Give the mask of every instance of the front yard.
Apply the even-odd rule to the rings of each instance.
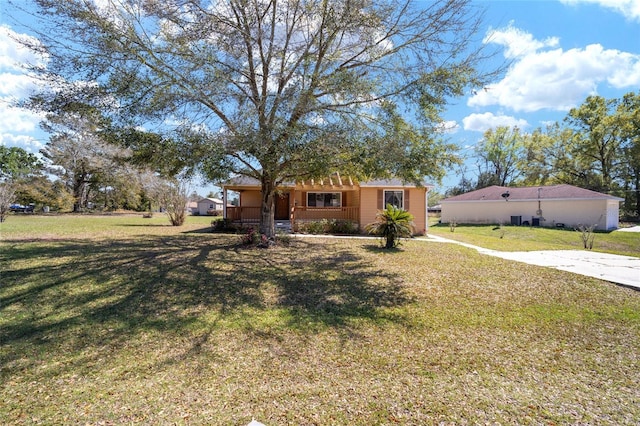
[[[550,269],[511,263],[458,246],[408,241],[397,251],[381,250],[374,239],[291,238],[291,244],[266,250],[242,247],[238,235],[208,234],[208,221],[191,217],[181,229],[165,226],[165,218],[142,219],[136,216],[92,217],[10,217],[0,228],[0,424],[208,424],[245,425],[254,418],[267,425],[298,424],[556,424],[636,424],[640,416],[640,293],[597,280]]]
[[[449,224],[440,224],[432,220],[428,233],[494,250],[505,251],[561,250],[579,250],[583,249],[580,232],[572,229],[558,229],[537,227],[502,225],[459,225],[452,229]],[[630,256],[640,257],[640,233],[621,232],[617,231],[609,232],[601,232],[595,231],[593,250],[597,251]]]

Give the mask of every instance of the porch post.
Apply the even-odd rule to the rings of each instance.
[[[223,219],[227,219],[227,188],[225,187],[223,187]]]
[[[290,193],[291,198],[289,203],[290,215],[289,219],[292,227],[295,219],[295,210],[296,190],[294,187],[293,189]]]
[[[429,227],[429,222],[428,203],[428,193],[430,189],[430,187],[429,186],[425,186],[425,235],[428,231]]]

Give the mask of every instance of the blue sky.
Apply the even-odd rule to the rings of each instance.
[[[629,92],[640,91],[640,0],[546,0],[524,1],[475,0],[474,5],[485,9],[484,26],[478,38],[492,47],[498,47],[501,54],[494,58],[496,64],[509,63],[506,73],[483,89],[456,100],[444,116],[449,130],[447,137],[462,148],[462,154],[469,156],[485,130],[501,125],[516,126],[526,132],[532,131],[548,122],[561,121],[570,108],[580,105],[589,95],[595,94],[610,98],[618,98]],[[20,68],[20,63],[40,60],[17,46],[9,37],[17,28],[11,26],[12,21],[6,14],[6,0],[0,0],[0,144],[7,146],[18,146],[35,153],[46,144],[47,136],[38,129],[39,117],[30,112],[11,107],[11,101],[27,96],[36,85]],[[460,180],[460,170],[452,170],[436,189],[442,193]],[[476,170],[471,159],[466,164],[466,175],[472,179]],[[199,190],[204,195],[211,187]]]

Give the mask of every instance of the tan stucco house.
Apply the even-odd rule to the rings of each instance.
[[[441,223],[452,222],[474,224],[505,224],[576,228],[581,225],[586,226],[596,225],[597,230],[610,230],[618,228],[619,212],[619,203],[624,199],[605,194],[565,184],[549,186],[523,187],[511,187],[493,186],[470,192],[442,200]]]
[[[328,219],[344,220],[354,222],[362,229],[365,225],[374,221],[377,211],[382,209],[389,203],[407,210],[414,216],[415,230],[416,234],[425,234],[427,227],[427,195],[430,185],[418,186],[404,183],[397,179],[375,180],[367,182],[357,182],[349,177],[345,178],[336,173],[326,179],[302,181],[282,184],[278,189],[275,205],[275,221],[289,221],[294,231],[300,223]],[[225,202],[224,217],[235,223],[258,223],[260,219],[261,197],[261,187],[258,180],[246,177],[239,177],[221,185],[223,192],[223,199],[227,200],[229,190],[239,193],[239,206],[230,206]]]

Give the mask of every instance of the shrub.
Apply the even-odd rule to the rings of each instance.
[[[241,235],[241,243],[244,245],[257,245],[261,242],[263,237],[266,238],[266,235],[260,234],[259,230],[250,226],[246,231],[246,232]]]
[[[232,223],[232,221],[228,218],[221,219],[211,220],[212,232],[234,232],[234,233],[238,231],[238,227]]]
[[[310,234],[324,234],[328,233],[333,234],[355,234],[359,233],[359,228],[357,223],[349,220],[325,219],[314,221],[304,222],[298,223],[298,228],[299,232]]]
[[[184,224],[187,212],[186,207],[188,201],[187,188],[185,183],[178,180],[172,180],[170,181],[162,182],[155,190],[161,207],[167,215],[171,224],[174,226],[180,226]]]
[[[276,244],[276,238],[271,238],[267,237],[267,235],[260,233],[259,229],[250,227],[241,236],[241,243],[244,245],[249,245],[261,248],[268,248]],[[291,241],[282,239],[284,244],[287,244]]]
[[[299,224],[299,228],[300,232],[304,233],[313,234],[323,234],[329,232],[329,221],[325,219],[317,221],[304,222]]]
[[[346,220],[332,220],[329,225],[330,229],[329,232],[335,234],[355,234],[359,233],[359,228],[357,223],[352,221]]]
[[[383,239],[384,247],[388,249],[397,247],[400,242],[400,238],[411,236],[414,228],[413,219],[413,215],[403,209],[388,204],[385,210],[378,211],[375,222],[368,224],[365,228],[368,233],[379,236]]]
[[[592,250],[595,237],[595,232],[594,232],[596,225],[587,226],[581,225],[575,230],[580,232],[580,236],[583,244],[583,247],[588,250]]]

